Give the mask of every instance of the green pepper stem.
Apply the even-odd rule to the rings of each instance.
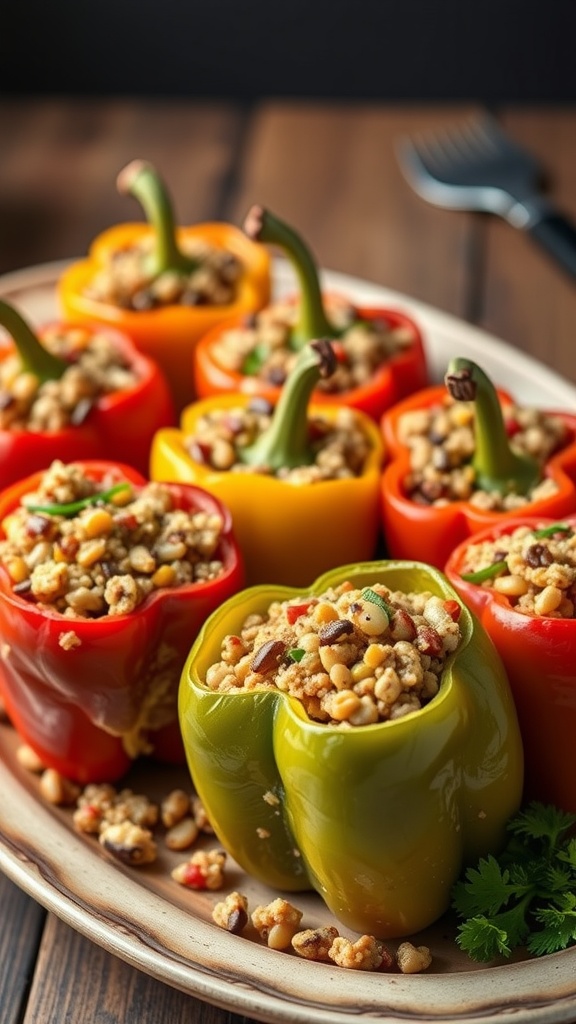
[[[290,261],[296,273],[300,291],[298,320],[291,334],[291,345],[297,351],[314,338],[335,337],[338,332],[328,319],[324,308],[318,270],[311,252],[303,240],[294,230],[263,207],[256,205],[249,210],[242,229],[252,240],[276,246],[283,250]]]
[[[34,374],[42,383],[49,380],[57,380],[62,376],[68,365],[65,361],[50,353],[41,342],[24,319],[12,306],[0,299],[0,323],[8,332],[11,336],[20,358],[23,367],[28,371]]]
[[[148,162],[141,160],[134,160],[121,171],[117,178],[117,189],[123,194],[129,194],[139,201],[155,233],[155,247],[149,258],[148,271],[154,278],[166,270],[174,270],[184,273],[190,273],[198,267],[198,260],[184,255],[177,244],[175,221],[171,199],[163,181],[153,166]]]
[[[300,352],[293,370],[283,388],[269,427],[253,444],[242,449],[239,454],[241,461],[247,465],[264,466],[275,472],[283,468],[293,468],[313,464],[314,454],[310,443],[308,405],[311,395],[319,379],[333,373],[336,365],[336,358],[329,340],[313,341]]]
[[[473,401],[475,405],[475,451],[472,461],[477,485],[484,491],[526,495],[539,481],[542,475],[538,462],[530,456],[517,453],[511,448],[506,430],[501,404],[495,388],[488,376],[473,362],[464,358],[454,358],[450,363],[445,378],[445,382],[451,396],[458,401]]]

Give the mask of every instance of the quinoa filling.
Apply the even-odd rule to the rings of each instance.
[[[193,460],[219,471],[248,472],[275,476],[294,485],[361,476],[371,449],[369,438],[362,428],[354,411],[345,407],[339,408],[335,420],[317,416],[309,419],[309,431],[314,460],[312,464],[294,468],[282,467],[276,471],[265,465],[255,466],[242,463],[240,452],[251,445],[270,427],[273,408],[266,400],[255,398],[247,405],[207,412],[196,420],[193,433],[188,434],[184,440],[184,446]]]
[[[474,403],[453,401],[448,395],[444,402],[425,408],[410,411],[401,416],[398,425],[398,439],[410,451],[410,471],[404,481],[405,494],[415,503],[440,507],[456,501],[466,501],[482,509],[508,511],[519,508],[528,503],[548,497],[556,492],[557,486],[554,481],[544,476],[544,466],[553,454],[567,445],[570,440],[568,428],[561,418],[536,409],[509,405],[503,407],[505,423],[512,448],[519,453],[533,456],[542,468],[542,479],[528,494],[489,492],[478,488],[471,460],[475,450],[474,423]]]
[[[219,550],[224,525],[219,515],[176,508],[169,488],[164,484],[152,482],[136,490],[132,484],[105,479],[98,481],[89,478],[78,465],[55,461],[44,474],[36,491],[23,496],[19,505],[2,522],[4,538],[0,543],[0,561],[8,573],[15,593],[27,600],[46,606],[70,618],[94,618],[132,613],[155,589],[213,580],[224,572]]]
[[[224,331],[214,346],[213,355],[226,370],[251,376],[268,385],[281,387],[292,371],[298,354],[290,345],[291,333],[298,320],[298,308],[296,304],[285,301],[273,304],[255,314],[241,326]],[[385,320],[359,321],[357,312],[351,304],[328,297],[326,307],[331,320],[340,332],[335,343],[338,353],[338,364],[334,374],[318,382],[317,388],[328,393],[340,393],[366,384],[380,367],[395,355],[407,349],[414,341],[413,333],[406,326],[391,326]]]
[[[134,311],[143,311],[166,305],[183,305],[187,306],[210,305],[222,306],[230,304],[235,300],[239,281],[243,268],[241,262],[234,254],[210,245],[201,239],[184,238],[180,245],[182,254],[197,260],[198,266],[190,274],[170,269],[154,277],[146,269],[149,256],[155,243],[153,235],[138,243],[112,253],[108,262],[95,273],[84,293],[88,299]]]
[[[92,333],[81,327],[57,327],[48,328],[43,334],[42,343],[51,353],[69,364],[60,378],[43,382],[32,372],[23,368],[19,354],[10,352],[0,362],[0,430],[16,429],[36,432],[55,430],[82,423],[97,400],[104,395],[134,387],[138,381],[138,375],[127,363],[110,335],[104,331]]]
[[[225,636],[221,645],[220,660],[207,669],[205,684],[210,690],[224,692],[277,689],[300,700],[310,718],[329,725],[356,726],[397,719],[424,706],[436,695],[448,657],[458,648],[462,637],[458,623],[460,607],[457,601],[447,601],[428,592],[416,593],[391,592],[379,582],[360,590],[346,582],[317,596],[273,602],[265,613],[248,615],[238,634]]]
[[[462,577],[506,597],[516,611],[535,616],[573,619],[576,615],[576,535],[571,526],[561,523],[535,529],[525,524],[495,539],[472,543],[467,546],[461,568]]]

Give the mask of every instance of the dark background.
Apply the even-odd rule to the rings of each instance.
[[[157,96],[228,98],[249,102],[265,97],[441,101],[457,99],[490,102],[576,101],[576,0],[331,0],[71,0],[3,0],[0,33],[0,91],[12,95],[47,94]]]

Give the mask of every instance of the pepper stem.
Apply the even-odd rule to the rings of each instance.
[[[179,248],[176,239],[176,228],[171,199],[163,181],[153,166],[144,160],[133,160],[117,176],[117,187],[120,193],[130,195],[139,201],[155,233],[155,247],[148,260],[148,272],[155,277],[168,270],[174,270],[184,273],[190,273],[198,267],[198,260],[184,255]]]
[[[299,355],[293,370],[283,388],[269,427],[253,444],[241,450],[240,458],[243,463],[254,466],[265,466],[274,472],[284,468],[293,468],[313,464],[314,454],[310,443],[308,405],[311,395],[319,379],[332,375],[336,366],[336,359],[331,343],[326,340],[315,340],[303,348]]]
[[[11,336],[20,358],[23,367],[37,377],[41,383],[50,380],[57,380],[62,376],[68,365],[65,361],[50,353],[41,342],[24,319],[12,306],[0,299],[0,325],[6,329]]]
[[[493,384],[484,372],[473,362],[464,358],[455,358],[450,363],[445,378],[446,385],[451,396],[458,401],[475,401],[475,452],[472,462],[478,486],[485,491],[526,495],[543,477],[537,461],[530,456],[514,452],[508,439],[501,404]]]
[[[252,240],[277,246],[285,252],[297,275],[300,290],[299,315],[291,336],[291,347],[297,351],[314,338],[335,337],[338,332],[328,319],[324,308],[318,270],[313,256],[301,237],[290,227],[263,207],[255,205],[249,210],[242,229]]]

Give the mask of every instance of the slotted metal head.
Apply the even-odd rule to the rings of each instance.
[[[487,211],[507,217],[515,206],[532,197],[538,189],[540,170],[536,160],[508,137],[494,120],[487,115],[466,122],[459,126],[439,132],[403,138],[398,141],[396,151],[400,166],[406,178],[418,195],[433,204],[450,209]]]

